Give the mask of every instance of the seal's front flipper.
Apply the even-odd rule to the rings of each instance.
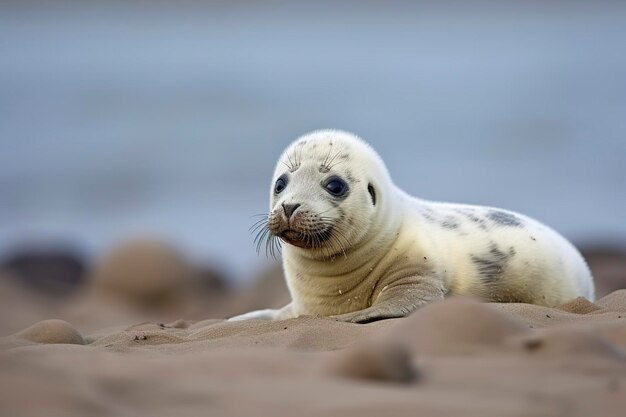
[[[332,317],[340,321],[356,323],[366,323],[386,319],[405,317],[422,306],[426,304],[444,297],[444,292],[437,280],[419,277],[409,277],[395,283],[391,286],[383,288],[375,301],[371,307],[361,310]]]
[[[270,309],[266,309],[260,310],[253,311],[232,317],[227,320],[229,321],[239,321],[255,319],[266,320],[275,320],[280,310]]]
[[[280,309],[269,309],[257,310],[246,313],[229,318],[228,321],[239,321],[256,319],[261,320],[278,320],[291,318],[293,317],[291,308],[291,304],[288,305]]]
[[[355,323],[368,323],[380,320],[404,317],[412,311],[403,311],[403,309],[396,309],[384,306],[377,306],[354,312],[340,315],[332,316],[331,317],[340,321]]]

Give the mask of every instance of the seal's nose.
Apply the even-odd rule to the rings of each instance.
[[[284,204],[283,202],[282,206],[284,210],[286,217],[289,219],[296,210],[299,206],[300,208],[300,204]]]

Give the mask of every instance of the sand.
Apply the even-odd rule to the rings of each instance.
[[[305,317],[277,322],[256,321],[228,322],[218,318],[201,321],[179,320],[169,323],[147,322],[86,332],[62,320],[46,320],[0,340],[0,404],[2,416],[106,416],[113,415],[136,416],[266,416],[378,416],[383,415],[476,416],[623,416],[626,408],[626,290],[619,290],[593,303],[581,298],[557,309],[521,304],[498,304],[451,298],[428,305],[407,318],[382,321],[363,325],[338,322],[328,318]]]

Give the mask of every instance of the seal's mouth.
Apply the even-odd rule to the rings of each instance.
[[[304,232],[291,229],[287,229],[279,233],[280,238],[287,243],[303,248],[320,248],[331,236],[331,227],[322,231]]]
[[[288,229],[280,233],[280,237],[288,241],[294,241],[305,240],[306,236],[306,234],[290,229]]]

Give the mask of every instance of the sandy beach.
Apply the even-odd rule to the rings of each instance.
[[[283,321],[228,322],[218,318],[199,321],[178,320],[170,323],[145,322],[84,332],[63,320],[46,320],[0,340],[0,401],[4,416],[152,415],[157,416],[327,415],[332,416],[416,415],[477,416],[621,416],[626,405],[626,290],[618,290],[593,303],[580,298],[557,309],[530,305],[482,303],[467,299],[448,299],[426,306],[408,318],[376,322],[364,325],[337,322],[328,318],[304,317]]]

